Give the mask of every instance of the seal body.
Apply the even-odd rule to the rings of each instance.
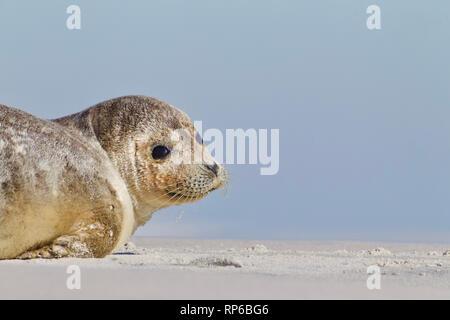
[[[134,221],[131,202],[124,183],[117,171],[111,164],[105,151],[87,142],[83,138],[68,132],[65,128],[49,121],[40,119],[22,111],[1,105],[0,110],[0,258],[12,258],[27,251],[43,247],[56,241],[55,246],[47,249],[56,256],[65,256],[72,250],[77,250],[77,256],[103,256],[110,252],[112,248],[124,242],[132,233]]]
[[[188,118],[179,110],[161,101],[147,97],[133,96],[110,100],[74,115],[52,121],[41,119],[18,109],[0,105],[0,259],[21,258],[104,257],[127,241],[138,226],[144,224],[155,210],[167,206],[197,200],[223,184],[225,177],[224,171],[212,170],[210,164],[174,164],[175,155],[171,154],[162,159],[156,157],[164,144],[175,154],[176,149],[205,149],[198,141],[195,146],[172,141],[168,134],[177,128],[193,128]],[[198,189],[199,181],[209,185],[203,190]]]

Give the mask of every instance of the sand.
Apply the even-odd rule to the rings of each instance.
[[[450,299],[450,245],[440,244],[414,244],[335,242],[289,242],[140,238],[133,238],[132,242],[115,254],[102,259],[18,260],[0,261],[0,299],[52,299]],[[380,289],[369,290],[366,284],[368,276],[366,267],[375,265],[380,268]],[[67,267],[74,264],[80,268],[80,289],[67,289],[67,279],[73,275],[67,273]]]

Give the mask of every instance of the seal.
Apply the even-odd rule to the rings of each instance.
[[[0,105],[0,259],[60,258],[65,257],[99,258],[107,255],[124,244],[138,227],[146,223],[155,211],[165,207],[198,200],[224,185],[227,177],[226,170],[212,158],[187,115],[173,106],[157,99],[143,96],[126,96],[103,102],[76,114],[53,120],[42,119],[15,108]]]

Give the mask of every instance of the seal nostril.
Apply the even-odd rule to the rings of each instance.
[[[209,170],[214,173],[215,176],[217,176],[218,170],[218,165],[216,164],[211,165],[207,164],[204,166]]]

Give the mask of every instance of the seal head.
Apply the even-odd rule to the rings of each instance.
[[[161,208],[195,201],[201,199],[224,184],[227,177],[226,170],[216,162],[207,150],[199,134],[186,114],[175,107],[158,99],[142,96],[126,96],[102,102],[82,112],[66,117],[54,120],[56,122],[80,133],[87,138],[100,145],[106,152],[126,184],[133,202],[136,220],[140,226],[147,221],[153,212]]]

